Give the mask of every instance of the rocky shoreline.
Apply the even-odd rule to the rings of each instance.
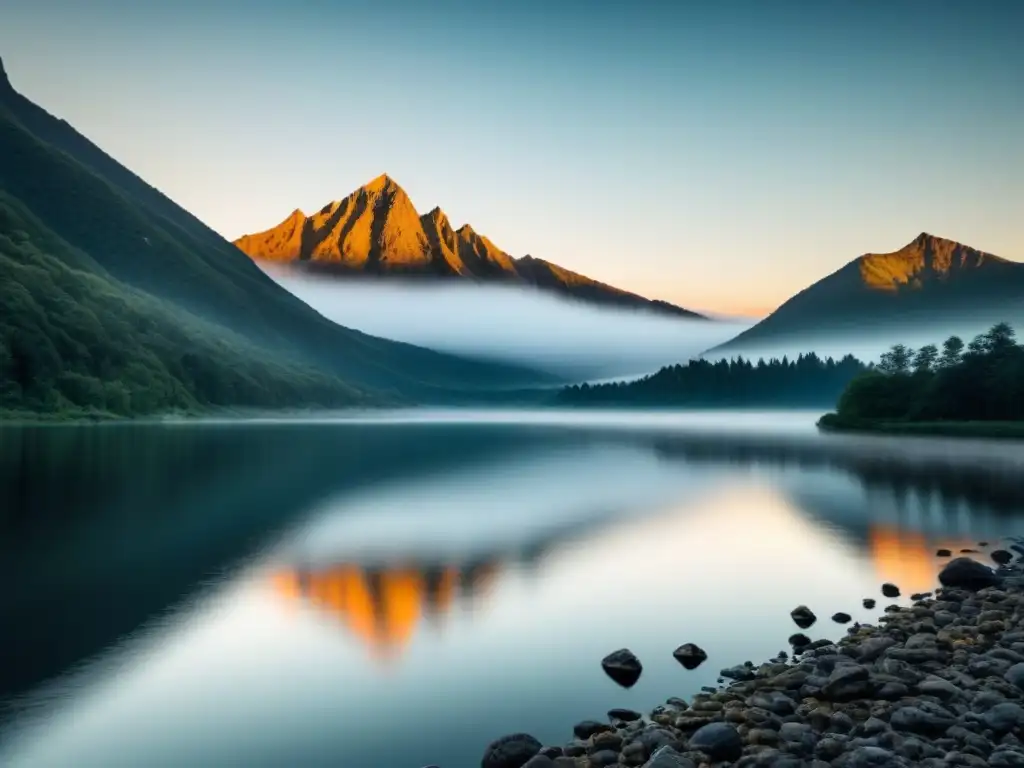
[[[611,710],[608,722],[584,721],[574,726],[574,738],[564,745],[544,747],[529,734],[510,734],[488,745],[481,762],[481,768],[696,768],[732,766],[736,768],[883,768],[959,766],[1005,768],[1024,764],[1024,549],[1019,540],[1006,549],[990,553],[997,570],[964,556],[951,560],[938,576],[942,586],[937,592],[913,596],[911,606],[888,605],[877,625],[849,624],[842,639],[811,642],[799,632],[790,637],[791,650],[759,666],[748,663],[721,672],[732,681],[717,689],[706,689],[688,702],[674,697],[645,716],[629,710]],[[628,682],[631,654],[624,649],[609,655],[605,668],[610,677]],[[688,644],[677,649],[676,658],[688,669],[701,656],[702,650]],[[803,628],[817,618],[802,605],[793,611],[794,623]],[[895,585],[884,585],[883,594],[892,596]]]

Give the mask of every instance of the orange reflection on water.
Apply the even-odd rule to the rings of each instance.
[[[973,547],[973,543],[965,540],[930,539],[917,532],[903,530],[889,525],[873,524],[869,531],[870,556],[881,581],[896,584],[904,594],[933,591],[937,586],[939,569],[947,560],[936,557],[936,549],[946,548],[957,554],[961,549]]]
[[[409,644],[424,616],[442,617],[449,613],[459,598],[473,599],[487,594],[500,570],[497,562],[485,562],[463,569],[449,565],[428,568],[408,565],[373,568],[352,564],[345,564],[311,570],[288,569],[271,574],[271,587],[288,603],[303,600],[339,618],[351,633],[365,644],[375,658],[383,661],[399,656]]]

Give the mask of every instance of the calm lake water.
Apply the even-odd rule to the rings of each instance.
[[[808,635],[837,638],[844,631],[826,618],[840,609],[869,622],[885,607],[879,584],[893,580],[907,595],[936,586],[937,546],[961,549],[1024,532],[1024,443],[819,436],[811,413],[421,413],[312,421],[0,428],[0,687],[0,766],[320,766],[402,768],[476,766],[489,740],[522,729],[549,743],[565,743],[575,722],[620,706],[643,710],[715,683],[720,668],[777,654],[794,630],[788,611],[804,602],[822,617]],[[623,645],[637,653],[646,668],[638,684],[626,691],[602,674],[600,658]],[[683,642],[697,642],[710,653],[706,665],[687,673],[670,655]],[[880,598],[877,612],[860,607],[865,595]]]

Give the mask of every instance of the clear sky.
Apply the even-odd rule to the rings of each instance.
[[[896,250],[924,230],[1024,261],[1024,1],[860,0],[665,2],[578,0],[330,2],[326,0],[0,0],[0,53],[15,87],[71,124],[228,238],[275,225],[297,206],[310,213],[386,171],[404,187],[422,213],[439,203],[457,226],[467,221],[513,255],[533,254],[613,284],[690,307],[731,312],[766,310],[862,252]]]

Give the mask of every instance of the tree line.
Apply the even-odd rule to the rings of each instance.
[[[839,360],[810,353],[793,358],[759,359],[756,363],[742,357],[712,362],[704,359],[691,360],[685,365],[679,364],[662,368],[655,373],[634,381],[592,385],[585,384],[566,387],[559,393],[559,403],[571,405],[677,406],[696,407],[737,406],[743,405],[792,407],[833,405],[850,381],[868,369],[867,365],[850,354]]]
[[[927,345],[915,350],[902,344],[896,344],[883,354],[878,364],[852,380],[839,399],[837,410],[838,417],[845,421],[1016,421],[1024,419],[1024,347],[1017,343],[1015,331],[1009,323],[1003,322],[995,325],[966,344],[959,336],[950,336],[941,346]]]

